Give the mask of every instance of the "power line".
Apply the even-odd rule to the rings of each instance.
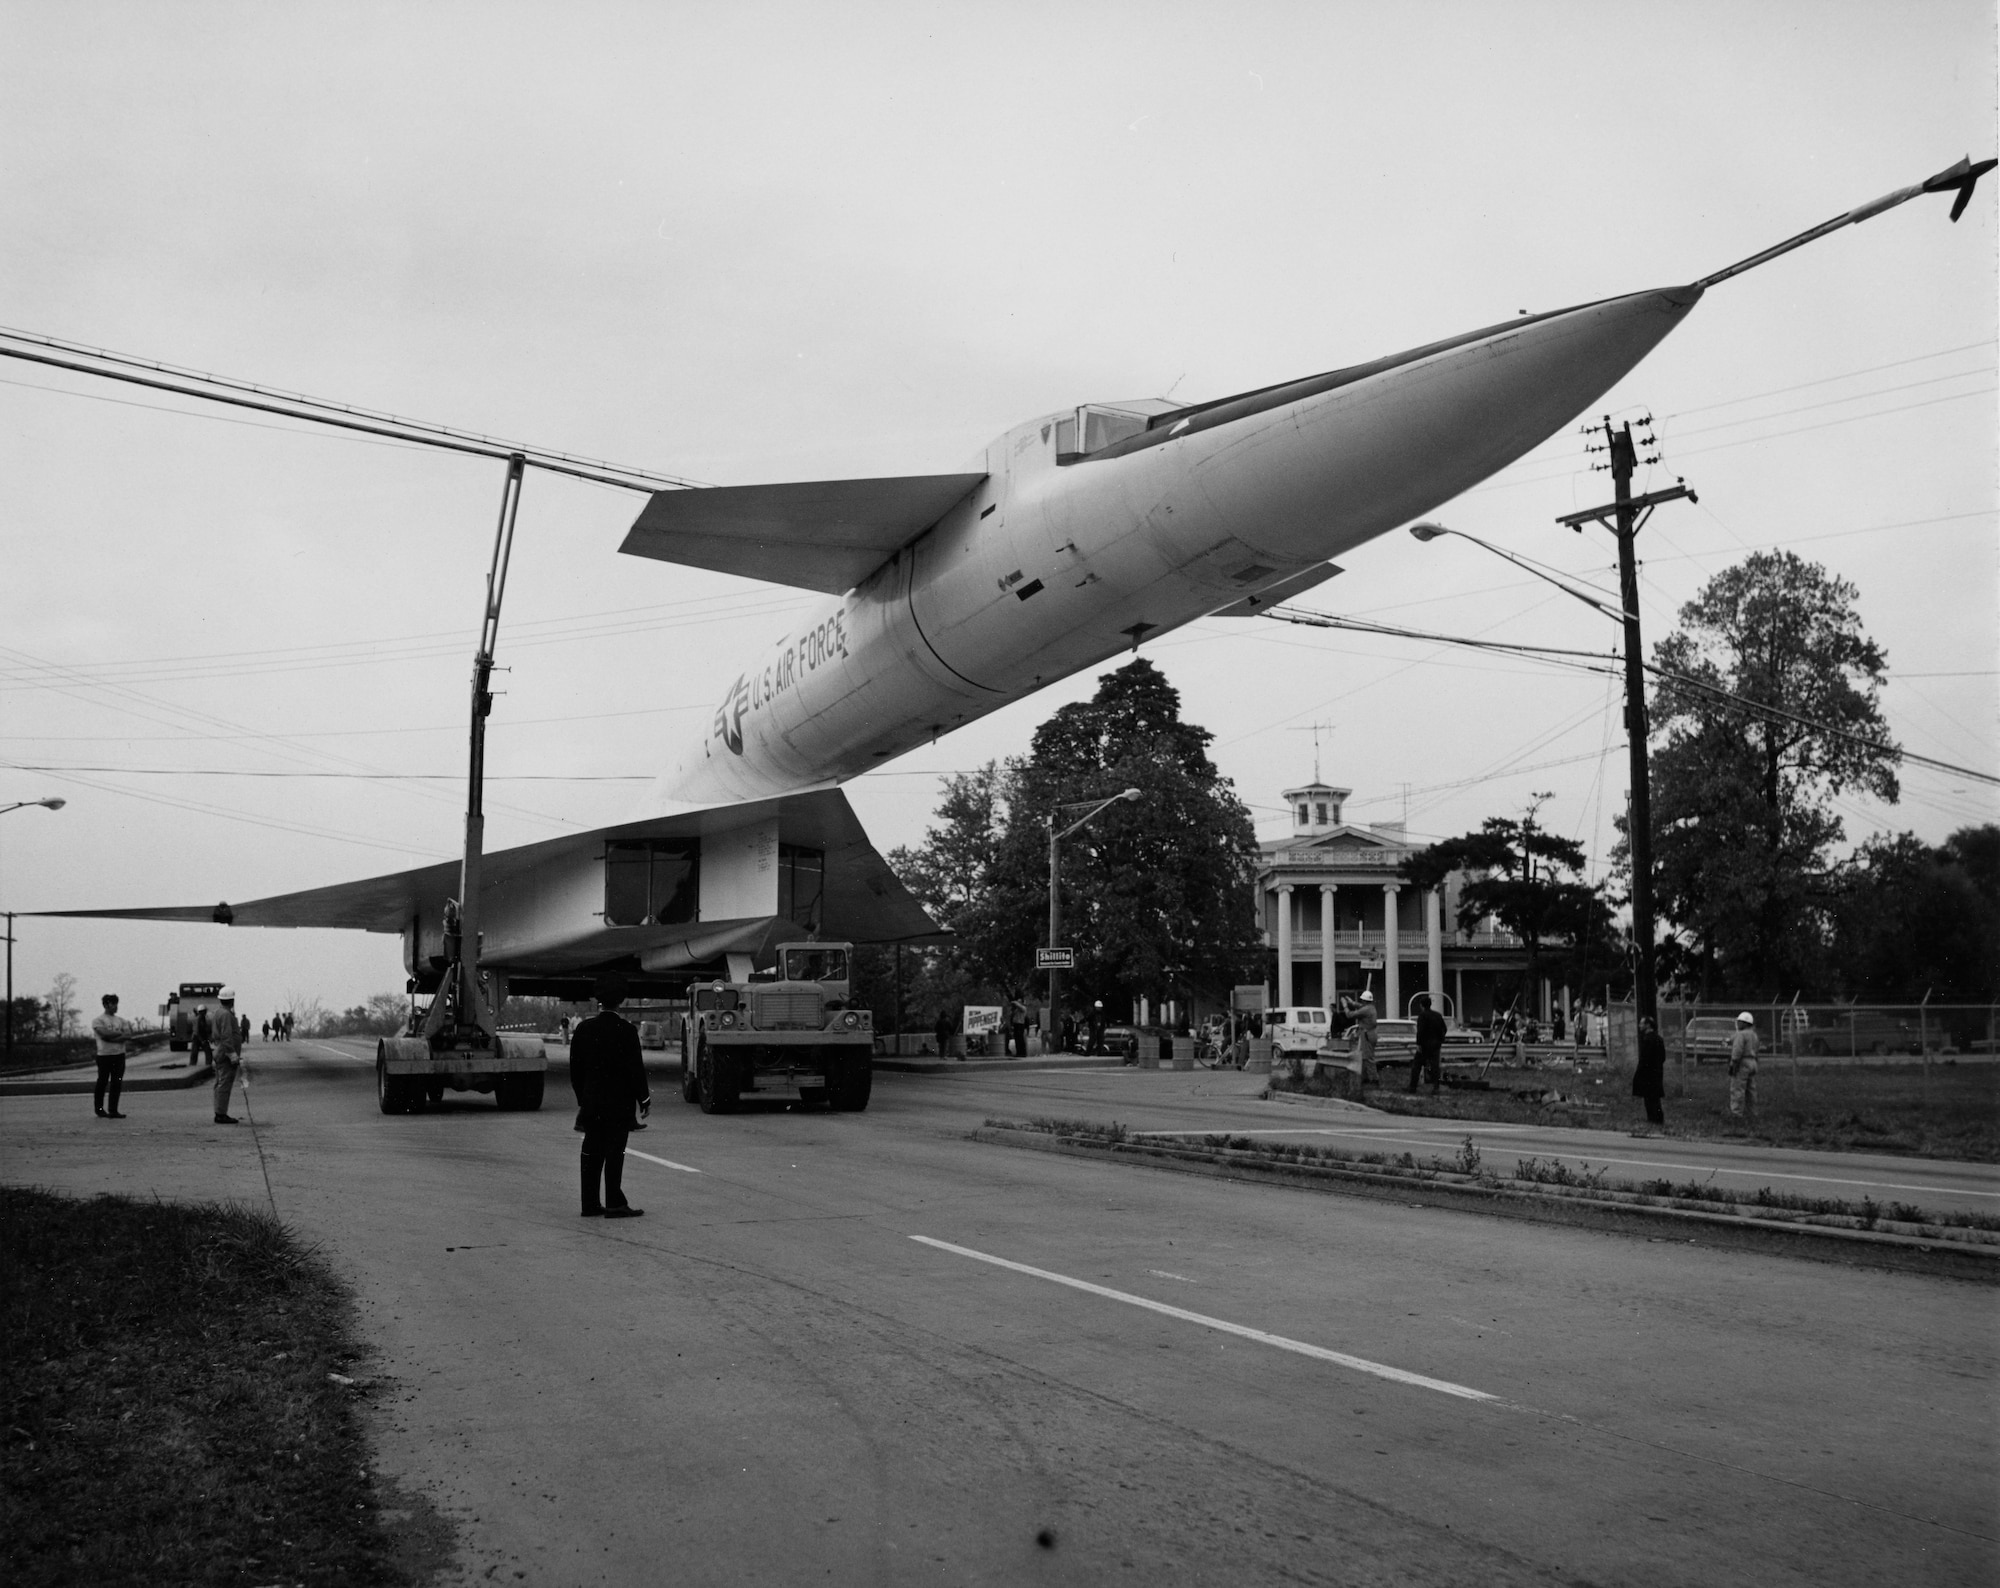
[[[387,782],[465,782],[465,773],[436,774],[232,769],[71,765],[0,762],[5,769],[60,774],[82,773],[145,776],[190,776],[258,779],[309,779]],[[485,774],[485,781],[609,782],[654,781],[653,774]]]
[[[183,396],[414,444],[503,461],[516,454],[541,470],[635,491],[700,488],[702,482],[514,442],[470,431],[213,374],[26,331],[0,328],[0,356]]]
[[[1912,752],[1901,747],[1748,698],[1698,679],[1642,662],[1646,672],[1680,686],[1695,689],[1718,701],[1749,713],[1803,727],[1812,732],[1840,738],[1917,765],[2000,785],[2000,776]],[[1355,630],[1434,643],[1548,656],[1553,665],[1565,665],[1595,673],[1612,670],[1568,658],[1586,657],[1613,660],[1600,653],[1513,644],[1375,624],[1365,624],[1307,610],[1276,607],[1259,614],[1266,618],[1308,626]]]

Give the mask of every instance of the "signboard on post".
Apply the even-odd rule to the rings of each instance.
[[[968,1036],[993,1034],[1000,1031],[1003,1009],[997,1006],[968,1006],[963,1006],[962,1033]]]
[[[1075,965],[1075,950],[1069,946],[1036,949],[1035,969],[1040,970],[1066,970],[1073,969]]]

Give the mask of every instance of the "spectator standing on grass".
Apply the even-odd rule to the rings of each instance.
[[[97,1117],[124,1118],[118,1107],[133,1026],[118,1014],[119,995],[106,993],[101,1000],[103,1012],[92,1021],[97,1070],[97,1078],[94,1091],[94,1111]]]
[[[1374,1058],[1378,1033],[1378,1018],[1372,991],[1365,991],[1360,995],[1353,1027],[1353,1050],[1359,1062],[1361,1085],[1379,1084],[1379,1075]]]
[[[1747,1116],[1754,1119],[1756,1082],[1758,1066],[1758,1042],[1753,1015],[1746,1011],[1738,1014],[1736,1030],[1731,1040],[1728,1065],[1729,1085],[1728,1111],[1731,1116]]]
[[[641,1127],[651,1101],[638,1032],[617,1010],[627,997],[624,977],[610,973],[599,978],[593,991],[600,1011],[577,1025],[570,1044],[570,1076],[579,1109],[574,1128],[583,1135],[580,1156],[582,1217],[630,1218],[642,1216],[643,1210],[631,1207],[622,1189],[623,1160],[630,1132]]]
[[[1441,1083],[1441,1054],[1447,1031],[1443,1017],[1434,1010],[1429,994],[1418,994],[1416,998],[1415,1035],[1416,1053],[1413,1061],[1408,1091],[1416,1092],[1420,1077],[1428,1073],[1432,1094],[1437,1096]]]
[[[234,1125],[237,1121],[228,1112],[231,1093],[238,1076],[241,1060],[242,1031],[247,1031],[247,1017],[239,1028],[233,1006],[234,994],[225,988],[220,995],[222,1006],[214,1023],[214,1067],[214,1123]]]
[[[1664,1123],[1662,1103],[1666,1054],[1663,1040],[1652,1017],[1644,1017],[1639,1021],[1638,1056],[1631,1087],[1632,1095],[1643,1099],[1648,1123],[1656,1126]]]

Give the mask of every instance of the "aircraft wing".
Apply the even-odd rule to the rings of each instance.
[[[233,904],[35,912],[47,916],[225,924],[292,928],[311,927],[400,933],[414,914],[427,905],[433,909],[458,891],[460,862],[446,861],[389,875]]]
[[[619,547],[621,552],[834,594],[850,591],[895,552],[933,524],[987,476],[967,473],[788,483],[659,492],[653,495]]]
[[[485,911],[509,899],[526,923],[521,965],[555,971],[650,950],[674,940],[705,940],[726,926],[726,936],[761,939],[759,929],[779,918],[739,916],[682,927],[644,926],[559,935],[556,904],[539,909],[534,900],[561,892],[559,879],[584,874],[597,877],[596,905],[603,905],[601,871],[589,872],[610,841],[662,838],[722,838],[774,821],[781,841],[824,855],[824,933],[860,943],[939,941],[944,935],[875,849],[841,790],[825,788],[749,802],[687,809],[486,854],[483,865]],[[460,864],[454,859],[387,875],[237,903],[34,912],[49,916],[216,923],[238,926],[347,929],[401,934],[413,919],[438,922],[444,902],[459,892]],[[515,961],[504,948],[493,957],[504,965]]]

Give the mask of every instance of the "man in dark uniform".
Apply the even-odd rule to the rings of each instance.
[[[1415,1029],[1415,1052],[1408,1087],[1409,1092],[1417,1092],[1422,1075],[1428,1074],[1432,1094],[1437,1094],[1441,1083],[1441,1053],[1447,1033],[1446,1021],[1434,1010],[1429,994],[1419,994],[1414,1001],[1416,1006]]]
[[[650,1108],[650,1094],[638,1032],[616,1011],[626,998],[624,977],[611,973],[599,979],[593,992],[600,1011],[579,1024],[572,1034],[570,1045],[570,1079],[579,1107],[574,1129],[582,1133],[581,1160],[582,1217],[628,1218],[641,1216],[643,1210],[630,1206],[622,1190],[623,1159],[630,1132]]]

